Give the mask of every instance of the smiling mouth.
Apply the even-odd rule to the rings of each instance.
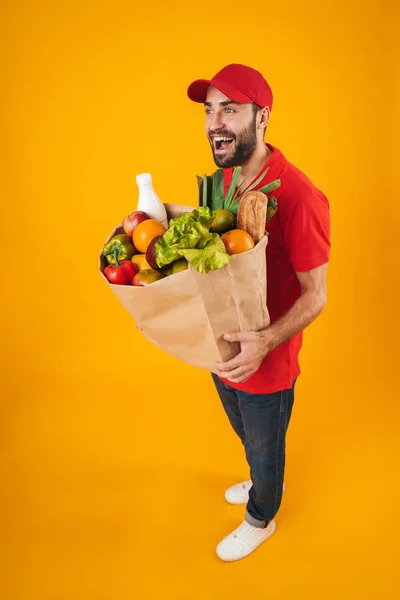
[[[213,145],[214,151],[219,152],[227,151],[229,149],[233,146],[233,138],[228,137],[224,136],[216,136],[214,137],[213,138]]]

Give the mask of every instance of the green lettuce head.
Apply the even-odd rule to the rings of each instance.
[[[174,219],[170,219],[169,228],[162,237],[155,243],[155,254],[157,263],[160,268],[170,264],[184,256],[198,272],[203,273],[220,268],[229,262],[230,257],[226,252],[225,246],[218,234],[210,234],[209,229],[216,213],[203,205],[189,213],[185,213]]]

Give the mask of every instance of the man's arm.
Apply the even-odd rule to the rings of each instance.
[[[301,295],[290,309],[277,321],[265,329],[259,332],[242,332],[227,334],[223,337],[231,342],[241,342],[241,352],[233,359],[224,363],[217,363],[217,375],[236,383],[246,381],[259,367],[267,354],[302,331],[316,319],[322,311],[326,303],[326,285],[327,263],[321,266],[306,272],[296,272],[301,288]]]
[[[326,303],[326,283],[327,263],[310,271],[296,273],[301,286],[301,295],[289,311],[273,324],[261,333],[265,337],[267,353],[273,350],[277,347],[302,331],[313,322],[322,311]]]

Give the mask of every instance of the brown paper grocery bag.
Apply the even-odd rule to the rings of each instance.
[[[266,234],[263,239],[251,250],[241,254],[233,255],[229,263],[223,267],[205,274],[200,274],[189,264],[189,270],[168,276],[145,287],[139,287],[110,284],[103,274],[105,280],[122,304],[134,318],[147,339],[168,353],[187,363],[215,373],[215,362],[227,361],[237,355],[240,350],[239,343],[229,343],[222,338],[224,333],[240,331],[257,331],[268,326],[270,321],[266,303],[266,249],[268,238]],[[180,213],[193,211],[192,207],[170,204],[165,204],[169,219],[177,217]],[[122,223],[109,235],[105,243],[115,235],[123,232]],[[105,257],[100,255],[100,269],[102,273],[108,264]]]

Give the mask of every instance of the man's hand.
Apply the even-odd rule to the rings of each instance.
[[[224,339],[230,342],[240,342],[241,351],[235,358],[223,363],[216,363],[217,367],[217,375],[235,383],[240,383],[245,381],[258,370],[264,358],[270,351],[265,330],[262,332],[240,332],[224,335]]]
[[[266,355],[282,344],[305,329],[322,311],[326,302],[326,281],[327,263],[309,271],[296,273],[301,287],[301,294],[289,311],[267,328],[259,332],[242,332],[223,335],[228,342],[240,342],[241,352],[233,359],[224,363],[217,363],[217,375],[235,383],[242,383],[257,371]]]

